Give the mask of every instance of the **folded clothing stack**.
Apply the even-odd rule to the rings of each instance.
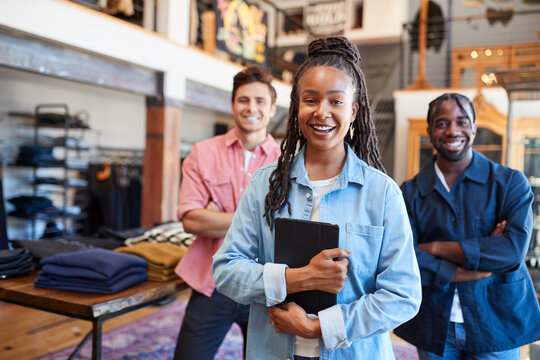
[[[38,279],[33,283],[36,287],[87,292],[105,294],[112,294],[143,281],[147,279],[146,269],[147,261],[137,256],[112,251],[98,248],[82,248],[76,252],[58,254],[41,260],[42,271],[38,272]]]
[[[53,152],[53,148],[35,145],[21,145],[19,148],[19,153],[16,160],[16,165],[37,166],[60,166],[64,163],[62,161],[54,157]]]
[[[149,280],[156,281],[168,281],[177,278],[177,276],[174,272],[175,267],[182,257],[187,252],[187,248],[167,243],[157,243],[141,242],[131,246],[115,248],[115,251],[133,254],[142,257],[148,261],[148,268],[147,272]]]
[[[32,257],[29,251],[25,249],[16,249],[14,250],[0,250],[0,279],[5,279],[7,278],[25,275],[35,267],[32,263]]]
[[[10,215],[25,218],[29,218],[39,216],[39,214],[44,214],[57,215],[61,214],[61,210],[55,207],[50,199],[46,197],[40,196],[23,195],[8,199],[8,202],[15,206],[15,210],[14,210],[9,213]]]
[[[195,239],[195,235],[184,232],[184,230],[182,222],[173,222],[167,223],[155,227],[137,236],[132,237],[125,239],[125,245],[129,246],[144,241],[155,243],[169,243],[180,246],[189,247]]]

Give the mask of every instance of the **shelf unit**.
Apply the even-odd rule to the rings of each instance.
[[[32,222],[32,238],[36,238],[36,221],[40,220],[50,224],[59,221],[63,224],[63,234],[70,235],[79,232],[78,220],[85,218],[84,208],[87,202],[87,183],[84,175],[81,180],[80,174],[87,171],[89,165],[82,160],[82,155],[90,149],[85,145],[81,144],[81,140],[89,126],[87,125],[88,113],[83,111],[71,116],[67,104],[40,104],[35,107],[34,113],[25,113],[11,112],[7,114],[16,117],[26,117],[34,120],[33,129],[33,141],[28,145],[20,145],[20,151],[25,148],[46,154],[45,161],[41,161],[38,155],[37,159],[19,158],[13,166],[29,167],[32,169],[31,182],[33,196],[55,195],[56,200],[60,200],[61,205],[53,208],[37,211],[31,215],[13,215]],[[58,133],[60,136],[53,139],[42,135],[46,130]],[[55,232],[60,229],[46,226],[43,237],[51,236],[50,230]],[[73,131],[80,131],[79,138],[73,138]],[[43,176],[43,169],[48,169],[48,176]],[[58,149],[54,157],[52,154],[54,149]]]

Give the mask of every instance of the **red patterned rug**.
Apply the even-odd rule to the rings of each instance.
[[[164,306],[160,311],[104,333],[102,339],[102,360],[165,360],[172,359],[177,337],[184,314],[186,303],[174,302]],[[242,350],[243,339],[240,328],[234,324],[218,351],[214,360],[237,360],[242,359],[243,348]],[[396,360],[417,360],[417,353],[413,346],[403,343],[394,343],[393,347]],[[76,345],[40,357],[34,360],[66,360],[74,349]],[[81,360],[91,359],[91,340],[89,340],[75,359]]]

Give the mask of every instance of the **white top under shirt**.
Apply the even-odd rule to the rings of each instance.
[[[248,150],[244,149],[244,171],[246,172],[248,171],[249,163],[250,159],[253,154],[253,152]]]
[[[456,287],[455,292],[453,299],[453,303],[451,308],[450,321],[458,323],[463,323],[464,321],[462,310],[458,293],[458,289]],[[442,172],[438,166],[436,160],[434,164],[436,173],[446,190],[450,192],[451,190],[447,184]]]
[[[316,181],[310,181],[313,189],[313,208],[309,220],[312,221],[320,221],[320,201],[322,197],[333,189],[338,179],[339,175],[329,179]],[[294,354],[299,356],[308,357],[320,357],[320,338],[308,339],[299,336],[295,336],[295,349]],[[308,314],[308,317],[312,319],[318,319],[317,315],[312,314]]]

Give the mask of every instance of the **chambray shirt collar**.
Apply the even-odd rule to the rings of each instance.
[[[264,141],[259,146],[262,150],[265,155],[273,152],[275,141],[271,135],[267,133]],[[242,146],[241,141],[236,134],[234,128],[224,134],[226,147],[230,147],[234,145],[237,141],[240,146]]]
[[[487,183],[489,174],[489,164],[487,159],[483,155],[473,150],[473,156],[471,164],[466,170],[462,177],[481,184]],[[418,175],[418,183],[421,194],[424,196],[434,190],[438,183],[438,178],[435,171],[434,164],[436,160],[436,155],[433,156],[433,161],[426,164],[422,170]]]
[[[363,186],[364,182],[364,167],[367,166],[362,160],[357,157],[350,147],[348,143],[345,143],[346,153],[346,160],[343,168],[339,175],[338,179],[339,189],[346,188],[349,182],[353,182]],[[297,155],[295,157],[292,164],[290,176],[291,180],[295,179],[297,183],[310,187],[310,183],[305,165],[305,154],[306,144],[304,144]]]

